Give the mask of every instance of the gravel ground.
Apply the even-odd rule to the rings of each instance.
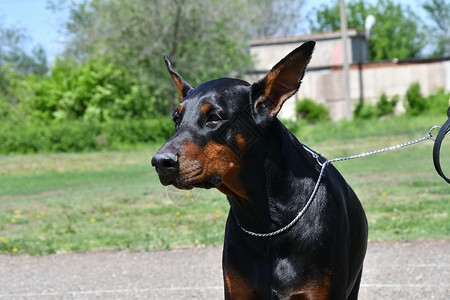
[[[223,287],[221,271],[221,247],[182,249],[144,253],[119,252],[109,251],[59,254],[40,257],[20,256],[0,256],[0,299],[223,299]],[[360,294],[360,299],[450,299],[450,240],[444,241],[409,242],[370,242],[365,264]]]

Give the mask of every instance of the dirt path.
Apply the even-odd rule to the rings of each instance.
[[[0,256],[0,299],[223,299],[223,287],[221,269],[221,248],[207,247],[209,248],[183,249],[145,253],[113,252],[94,252],[52,255],[41,257],[17,256]],[[364,271],[360,295],[360,299],[450,299],[450,241],[430,241],[426,242],[378,242],[370,243]]]

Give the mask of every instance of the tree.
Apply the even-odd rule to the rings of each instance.
[[[300,26],[302,22],[302,8],[304,4],[305,0],[255,0],[247,2],[247,7],[251,7],[247,18],[251,23],[246,27],[254,32],[249,33],[252,38],[280,35],[289,35],[298,34],[300,30]]]
[[[164,53],[168,55],[175,69],[188,81],[195,85],[210,79],[238,74],[242,71],[251,68],[251,58],[249,53],[248,42],[251,37],[266,35],[292,33],[297,27],[299,13],[303,0],[267,0],[263,1],[251,0],[233,0],[229,1],[215,0],[204,1],[186,0],[87,0],[80,3],[69,4],[70,18],[65,27],[69,38],[65,55],[81,62],[97,57],[108,60],[137,78],[158,98],[171,100],[170,106],[173,110],[175,90],[166,70],[162,57]],[[61,7],[64,0],[54,1],[53,8]],[[166,113],[165,105],[162,99],[161,112]],[[282,14],[280,8],[286,9]]]
[[[39,45],[34,47],[31,54],[29,54],[23,50],[29,39],[23,29],[9,28],[3,28],[0,23],[0,119],[6,115],[10,115],[12,107],[17,103],[17,97],[11,94],[10,86],[12,77],[24,77],[22,76],[11,76],[14,75],[35,74],[42,75],[47,73],[47,60],[45,50]]]
[[[0,67],[7,68],[11,71],[27,74],[33,73],[41,75],[46,73],[48,69],[47,66],[47,62],[45,50],[39,45],[34,47],[31,54],[25,53],[27,52],[23,50],[29,39],[24,30],[13,28],[4,28],[0,26]]]
[[[369,59],[373,60],[392,59],[396,58],[400,59],[420,56],[424,45],[423,39],[424,35],[421,29],[422,25],[420,19],[413,12],[409,6],[395,3],[391,0],[379,0],[375,3],[371,4],[361,0],[355,0],[347,4],[347,13],[348,27],[360,30],[364,30],[365,24],[365,18],[370,14],[375,16],[377,21],[372,29],[369,46]],[[313,32],[320,32],[340,30],[339,5],[339,0],[330,6],[323,4],[309,14],[308,21]]]
[[[138,79],[155,95],[163,99],[170,98],[173,109],[175,92],[161,56],[166,53],[179,73],[195,85],[208,79],[226,76],[232,72],[248,68],[250,59],[243,32],[237,22],[239,11],[236,6],[238,1],[233,1],[149,0],[97,0],[88,1],[72,6],[70,20],[67,24],[67,31],[72,35],[65,54],[81,61],[97,57],[108,60]],[[161,113],[167,113],[164,104],[161,108]]]
[[[433,49],[432,56],[450,56],[450,2],[447,0],[430,0],[423,4],[423,7],[428,14],[432,22],[432,23],[428,28],[428,32],[427,37],[430,41],[429,45],[434,45]]]

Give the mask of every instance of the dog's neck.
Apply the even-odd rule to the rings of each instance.
[[[218,188],[222,192],[228,196],[233,213],[242,227],[252,231],[261,232],[269,232],[281,228],[292,220],[307,200],[317,178],[318,170],[311,157],[297,140],[278,120],[274,119],[272,124],[261,138],[251,146],[255,148],[249,151],[252,155],[244,158],[245,163],[240,168],[238,176],[232,176],[235,182],[228,180]]]

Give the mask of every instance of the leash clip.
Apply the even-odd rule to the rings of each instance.
[[[436,138],[435,137],[434,138],[432,134],[433,130],[438,128],[441,129],[441,126],[436,125],[432,127],[431,127],[429,131],[429,139],[434,142],[435,140],[436,142]]]
[[[318,164],[322,167],[326,166],[327,164],[328,166],[329,161],[327,157],[323,154],[321,153],[318,153],[314,154],[314,156]],[[320,161],[322,158],[323,162]]]

